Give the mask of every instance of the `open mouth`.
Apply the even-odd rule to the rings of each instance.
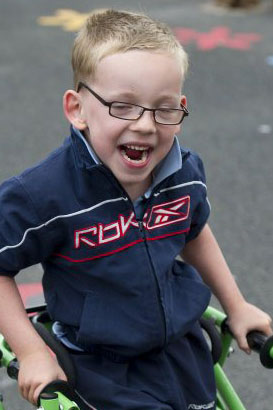
[[[151,149],[143,146],[127,145],[122,145],[120,148],[122,156],[128,161],[137,164],[141,164],[146,162],[150,150]]]

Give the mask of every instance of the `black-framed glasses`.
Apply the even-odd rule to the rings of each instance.
[[[181,123],[185,117],[189,115],[187,108],[182,104],[180,109],[170,108],[164,108],[154,109],[148,108],[135,104],[125,102],[117,101],[108,102],[106,101],[88,86],[84,82],[79,82],[77,92],[79,92],[81,88],[85,88],[99,101],[105,106],[109,107],[109,115],[116,118],[133,121],[138,119],[142,116],[145,111],[149,111],[153,113],[153,117],[155,122],[159,124],[166,125],[177,125]]]

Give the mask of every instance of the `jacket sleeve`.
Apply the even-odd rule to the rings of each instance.
[[[197,200],[194,208],[192,212],[190,230],[186,238],[186,242],[196,238],[206,224],[209,217],[211,208],[207,195],[206,177],[203,162],[197,154],[193,154],[191,157],[192,165],[194,173],[194,180],[198,182],[195,186],[198,191],[197,196]]]
[[[29,195],[18,177],[14,177],[4,182],[0,187],[0,275],[15,276],[19,270],[23,269],[29,266],[43,261],[51,253],[51,247],[47,245],[50,241],[50,235],[47,228],[39,218],[35,210],[33,202]]]

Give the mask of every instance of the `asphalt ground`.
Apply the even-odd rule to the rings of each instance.
[[[0,114],[1,134],[0,163],[0,182],[42,159],[45,155],[60,144],[68,133],[68,125],[62,113],[62,96],[65,90],[72,86],[70,63],[70,51],[75,32],[79,27],[86,13],[94,8],[110,7],[142,11],[171,24],[190,56],[190,68],[184,91],[187,96],[190,115],[184,123],[180,139],[182,144],[195,150],[202,156],[206,169],[210,202],[212,206],[211,225],[242,291],[249,301],[256,304],[273,315],[272,251],[273,243],[273,130],[273,11],[271,2],[262,1],[261,6],[251,11],[238,10],[233,12],[214,7],[212,3],[199,0],[95,1],[57,0],[53,2],[38,0],[1,0],[0,5]],[[271,394],[273,383],[273,372],[260,367],[258,356],[253,354],[249,357],[237,349],[228,361],[227,372],[248,410],[272,410]],[[9,380],[1,370],[0,390],[5,396],[6,410],[25,410],[31,407],[18,399],[15,383]],[[22,272],[17,278],[20,283],[38,282],[42,276],[38,266]]]

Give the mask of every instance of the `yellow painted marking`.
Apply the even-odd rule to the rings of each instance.
[[[95,12],[101,11],[104,9],[99,9],[93,10],[88,13],[81,13],[75,10],[69,9],[57,9],[54,15],[50,16],[42,16],[37,19],[38,23],[43,26],[58,26],[62,27],[64,31],[78,31],[84,23],[87,17],[91,14]]]

